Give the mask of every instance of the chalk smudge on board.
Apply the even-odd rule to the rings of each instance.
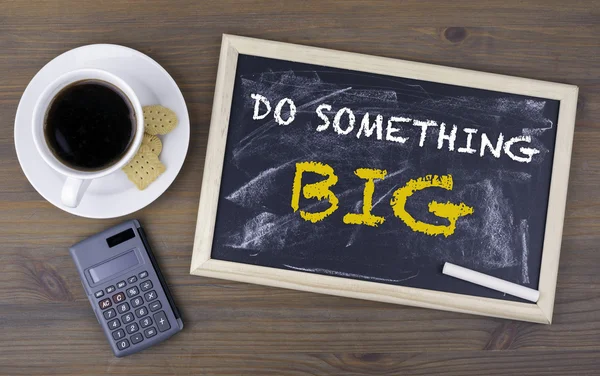
[[[521,262],[522,276],[522,283],[530,283],[528,265],[529,245],[529,229],[528,222],[526,219],[522,219],[519,226],[522,246],[522,258]]]
[[[278,216],[272,213],[262,212],[248,221],[244,226],[243,230],[233,235],[232,238],[234,244],[228,245],[236,248],[253,249],[259,250],[267,248],[283,248],[285,244],[288,227],[280,226],[277,231],[273,231],[277,224]],[[259,253],[255,253],[250,256],[255,256]]]
[[[479,239],[477,248],[466,251],[460,246],[460,242],[455,244],[455,249],[440,248],[436,249],[436,258],[441,261],[451,259],[457,261],[470,263],[472,267],[487,269],[513,267],[519,265],[521,260],[517,259],[514,253],[516,249],[513,242],[514,226],[514,218],[508,201],[503,194],[501,186],[493,182],[489,178],[475,183],[466,184],[463,188],[456,191],[457,201],[463,201],[476,200],[485,205],[480,205],[477,209],[478,216],[472,217],[465,217],[460,224],[460,229],[463,233],[462,238],[467,239]],[[456,253],[460,250],[463,260],[456,260]]]
[[[302,225],[308,224],[295,213],[290,211],[290,213],[285,215],[278,215],[273,213],[263,212],[249,219],[240,231],[230,233],[229,237],[227,241],[227,246],[240,249],[277,251],[291,245],[286,243],[288,234],[295,234],[297,229]],[[275,169],[270,174],[260,175],[255,178],[255,182],[252,187],[261,187],[262,191],[269,193],[278,186],[269,186],[272,181],[270,175],[281,170]],[[313,231],[305,235],[302,241],[307,242],[313,239],[318,239],[322,232],[327,230],[317,226],[312,226]],[[353,188],[344,191],[336,195],[341,199],[364,189],[362,185],[358,185]],[[398,175],[410,167],[407,161],[403,161],[400,168],[387,175],[387,177]],[[303,209],[309,211],[323,205],[328,205],[327,201],[316,201]],[[249,201],[240,200],[235,202],[241,205],[250,205],[254,201],[250,199]],[[253,190],[242,195],[251,199]],[[376,180],[375,182],[376,186],[380,180]],[[379,198],[377,205],[381,200]]]
[[[482,225],[479,230],[485,238],[489,239],[488,247],[484,247],[481,251],[482,255],[481,260],[486,266],[503,267],[513,266],[518,262],[513,254],[512,240],[513,226],[513,214],[510,209],[510,205],[503,195],[501,187],[493,184],[490,179],[486,179],[479,183],[485,194],[485,198],[486,205],[478,210],[483,211],[482,218]]]
[[[498,178],[503,181],[516,181],[520,182],[525,183],[530,180],[531,180],[531,174],[529,173],[517,171],[503,170],[497,170],[496,173],[498,174]]]
[[[351,235],[345,247],[349,247],[355,240],[362,226],[359,226],[355,225]],[[354,213],[358,213],[362,211],[363,201],[362,199],[355,204],[354,209]]]
[[[521,128],[525,127],[536,130],[547,130],[552,128],[553,122],[544,116],[544,109],[547,101],[539,100],[529,100],[523,101],[507,97],[491,99],[465,96],[456,97],[429,99],[422,101],[420,106],[441,112],[445,111],[452,115],[456,116],[465,109],[470,109],[469,115],[463,119],[482,126],[485,124],[496,124],[501,118],[508,118],[514,122],[513,126]]]
[[[526,99],[525,101],[507,98],[501,98],[496,100],[498,110],[503,113],[515,117],[523,118],[535,122],[537,126],[536,129],[551,129],[553,125],[553,122],[543,116],[546,104],[546,100],[540,100]]]
[[[521,171],[513,171],[505,169],[485,170],[487,171],[475,170],[468,170],[461,168],[456,168],[452,171],[454,176],[459,176],[461,181],[468,182],[475,181],[479,181],[487,177],[492,176],[500,181],[508,183],[527,183],[531,180],[532,176],[530,173]]]
[[[284,169],[291,166],[296,161],[289,161],[278,166],[270,168],[262,172],[258,175],[232,193],[224,198],[241,206],[252,208],[258,203],[264,202],[268,198],[272,191],[268,188],[274,188],[276,175]]]
[[[419,273],[418,269],[415,273],[410,271],[411,275],[405,278],[399,279],[393,279],[374,277],[364,275],[333,270],[320,268],[305,268],[284,264],[283,266],[294,270],[313,273],[331,275],[339,276],[349,278],[355,278],[381,282],[387,282],[396,283],[408,280],[417,277]]]

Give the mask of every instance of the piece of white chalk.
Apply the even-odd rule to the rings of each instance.
[[[539,298],[539,291],[507,281],[472,270],[446,262],[443,268],[443,273],[450,276],[492,289],[536,303]]]

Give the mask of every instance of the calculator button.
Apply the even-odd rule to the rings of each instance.
[[[151,281],[146,281],[141,284],[140,285],[141,291],[145,291],[150,290],[153,286]]]
[[[112,298],[114,302],[115,303],[120,303],[124,301],[125,299],[125,294],[122,292],[119,293],[114,295],[113,294]]]
[[[130,307],[128,303],[123,303],[117,306],[118,313],[119,312],[121,314],[126,312],[129,311]]]
[[[152,312],[154,312],[162,308],[161,302],[159,301],[155,301],[150,304],[149,305],[149,310]]]
[[[121,319],[122,320],[124,324],[126,324],[133,321],[135,318],[133,314],[132,313],[128,313],[128,314],[122,316]]]
[[[131,334],[137,332],[139,329],[139,325],[138,327],[137,323],[131,323],[126,326],[127,333]]]
[[[144,307],[143,307],[136,309],[135,313],[138,318],[140,318],[148,314],[148,310]]]
[[[106,309],[112,306],[112,303],[110,299],[106,298],[98,302],[99,306],[102,310]]]
[[[98,290],[100,291],[95,292],[94,296],[97,298],[99,298],[103,296],[104,296],[104,294],[103,290]]]
[[[157,297],[156,291],[149,291],[151,292],[147,292],[144,296],[146,301],[149,302],[156,299]]]
[[[144,272],[139,273],[139,278],[142,279],[147,277],[148,276],[148,272],[146,271],[142,271]]]
[[[140,326],[143,328],[145,328],[151,325],[152,323],[152,319],[150,317],[146,317],[140,320]]]
[[[131,284],[136,282],[137,281],[137,277],[136,276],[132,276],[133,277],[129,277],[127,280],[127,282]]]
[[[156,335],[157,334],[156,329],[157,328],[152,327],[147,329],[144,332],[144,334],[146,338],[150,338]]]
[[[125,339],[118,342],[117,341],[117,346],[119,350],[123,350],[129,347],[130,345],[128,340]]]
[[[115,318],[116,314],[114,309],[110,309],[104,312],[103,311],[103,315],[106,320],[110,320],[114,318]]]
[[[130,337],[132,343],[135,344],[136,344],[142,341],[143,339],[143,337],[141,333],[136,333]]]
[[[105,289],[107,291],[105,292],[109,294],[111,293],[115,291],[115,289],[116,291],[115,286],[112,285],[110,286]]]
[[[120,289],[126,286],[126,282],[125,281],[121,281],[117,283],[117,288]]]
[[[124,333],[123,329],[120,329],[113,332],[112,331],[112,335],[115,340],[119,340],[125,337],[125,333]]]
[[[111,330],[119,328],[121,325],[120,321],[118,319],[114,319],[114,320],[108,322],[108,326]]]
[[[159,311],[159,312],[153,315],[154,316],[154,320],[157,325],[159,332],[163,332],[170,329],[170,325],[164,311]]]
[[[139,294],[139,291],[137,287],[133,286],[128,289],[127,290],[127,294],[130,298],[135,296]]]
[[[139,306],[143,304],[143,299],[140,297],[138,297],[131,300],[132,305],[134,308]]]

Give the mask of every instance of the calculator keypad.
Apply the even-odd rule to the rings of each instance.
[[[141,282],[140,287],[141,291],[145,291],[150,290],[153,286],[151,281],[146,281],[142,283]]]
[[[115,319],[108,322],[108,326],[111,330],[119,328],[121,325],[120,321],[117,319]]]
[[[135,312],[136,316],[139,318],[143,317],[148,314],[148,312],[147,308],[143,307],[139,307],[141,308],[137,308]]]
[[[123,302],[125,299],[125,294],[121,292],[120,293],[113,295],[112,299],[115,304]]]
[[[123,329],[120,329],[113,332],[112,335],[115,340],[120,340],[124,338],[125,337],[125,333]]]
[[[117,342],[117,346],[119,350],[123,350],[129,347],[129,341],[126,339],[122,340]]]
[[[153,315],[155,321],[160,332],[163,332],[169,329],[170,329],[170,325],[164,311],[161,311]]]
[[[111,320],[115,318],[116,317],[116,313],[114,309],[112,309],[112,308],[108,310],[103,312],[103,315],[106,320]]]
[[[157,297],[157,295],[155,291],[154,290],[149,292],[148,292],[144,294],[144,297],[147,302],[149,302],[156,299]]]
[[[152,328],[149,328],[144,331],[144,335],[146,338],[150,338],[156,335],[157,333],[155,328],[154,327],[150,327]]]
[[[122,314],[130,310],[130,307],[128,303],[126,302],[117,306],[117,309],[120,314]]]
[[[110,301],[109,297],[98,302],[99,306],[102,310],[106,309],[112,306],[111,299]]]
[[[131,298],[139,294],[139,289],[135,286],[133,286],[127,289],[127,296]]]
[[[126,329],[127,331],[127,333],[132,334],[138,331],[139,329],[139,325],[138,327],[137,323],[130,323],[132,324],[128,324]]]
[[[152,325],[152,320],[149,316],[140,320],[140,326],[143,328],[145,328],[151,325]]]
[[[135,318],[133,314],[132,313],[128,313],[128,314],[122,316],[121,319],[125,324],[129,323],[135,320]]]
[[[154,312],[162,308],[162,305],[160,301],[155,301],[150,304],[149,305],[149,310],[152,312]]]
[[[136,344],[143,341],[143,337],[141,333],[136,333],[130,337],[132,344]]]
[[[118,350],[124,350],[162,332],[169,330],[171,326],[156,292],[151,280],[137,281],[148,277],[148,271],[143,271],[137,275],[129,276],[126,281],[121,281],[116,284],[117,287],[111,286],[94,294],[98,299],[98,303]],[[110,295],[104,297],[104,291]]]

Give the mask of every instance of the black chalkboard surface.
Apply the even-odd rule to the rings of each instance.
[[[190,274],[356,298],[545,323],[552,321],[578,91],[575,86],[229,35],[223,35]],[[518,290],[527,287],[528,302],[442,274],[446,262],[507,281]]]
[[[511,300],[520,299],[441,275],[441,268],[447,260],[506,280],[537,289],[559,107],[558,101],[313,65],[240,54],[238,59],[213,245],[212,258],[217,259],[384,283]],[[433,187],[416,191],[406,199],[405,209],[416,221],[448,228],[450,221],[433,214],[428,208],[430,202],[461,204],[471,208],[473,213],[459,216],[452,233],[431,235],[411,228],[395,214],[391,203],[395,193],[413,180],[436,181],[436,177],[451,176],[453,188]],[[328,188],[336,197],[339,208],[317,222],[304,219],[299,210],[318,214],[332,207],[329,200],[308,199],[300,192],[296,210],[292,207],[294,181],[301,162],[314,162],[337,175],[337,183]],[[385,178],[372,178],[371,213],[381,223],[371,224],[344,223],[347,213],[363,213],[366,178],[355,175],[357,169],[386,171]],[[301,187],[328,179],[329,174],[316,173],[310,169],[301,175]],[[360,127],[367,115],[368,127]],[[381,135],[377,127],[378,116],[381,121]],[[506,147],[517,136],[521,140]],[[530,142],[522,141],[522,136],[529,136]],[[389,119],[393,131],[388,135]],[[376,124],[370,137],[367,131]]]

